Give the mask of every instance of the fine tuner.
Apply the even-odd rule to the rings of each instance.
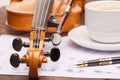
[[[20,39],[22,38],[16,38],[13,40],[13,44],[12,42],[13,47],[16,51],[20,51],[22,47],[29,47],[29,43],[24,42]],[[61,38],[60,34],[56,33],[55,33],[49,38],[45,38],[44,42],[45,41],[46,42],[50,42],[51,41],[54,46],[56,46],[60,44],[61,42]]]

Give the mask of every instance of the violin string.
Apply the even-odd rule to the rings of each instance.
[[[36,35],[35,30],[36,25],[37,21],[36,22],[37,18],[36,20],[37,16],[37,9],[38,5],[37,4],[39,0],[35,0],[35,5],[33,18],[32,25],[32,29],[34,33],[33,32],[34,36]],[[34,40],[33,42],[33,48],[34,46]]]
[[[39,4],[38,6],[39,0],[35,0],[35,6],[33,18],[32,28],[35,28],[37,23],[38,10]]]
[[[35,0],[35,6],[33,18],[32,28],[34,32],[33,35],[34,33],[34,40],[36,36],[36,29],[38,21],[37,16],[38,18],[38,10],[39,4],[37,3],[41,3],[39,1],[41,0]],[[35,41],[33,41],[33,47],[35,47]]]
[[[38,38],[40,38],[40,34],[42,30],[45,30],[46,24],[45,26],[46,23],[48,12],[50,5],[51,0],[47,1],[49,0],[36,0],[35,6],[35,10],[33,18],[33,22],[32,27],[34,30],[34,40],[33,45],[34,49],[36,47],[38,47],[40,39]]]
[[[38,33],[39,29],[38,31],[39,27],[40,18],[43,16],[40,15],[42,11],[41,9],[44,9],[40,7],[42,7],[42,3],[44,3],[42,1],[44,0],[37,0],[36,3],[36,9],[35,16],[36,14],[34,22],[35,24],[34,23],[35,30],[35,34],[34,39],[35,37],[34,41],[35,40],[33,45],[35,46],[33,46],[34,48],[37,47],[37,43],[39,42],[38,38],[39,39],[38,35],[39,36],[38,34],[39,32]]]
[[[41,12],[42,12],[41,15],[42,16],[39,21],[40,21],[39,24],[39,30],[38,35],[38,39],[40,38],[40,35],[42,31],[45,31],[46,24],[48,12],[49,10],[51,0],[47,1],[49,0],[43,0],[44,2],[42,10],[43,9]],[[39,40],[37,42],[37,44],[39,44]]]
[[[45,2],[44,4],[44,0],[41,0],[41,1],[40,5],[42,6],[39,6],[38,10],[39,8],[38,13],[39,11],[38,15],[37,19],[38,17],[37,21],[38,19],[37,28],[36,43],[36,47],[38,48],[39,41],[41,40],[39,38],[40,34],[39,36],[41,24],[42,20],[42,17],[44,13],[43,13]]]
[[[45,1],[49,2],[44,5],[48,5],[44,7],[44,12],[43,10],[44,15],[43,13],[42,18],[41,20],[43,22],[39,25],[41,25],[41,29],[42,31],[45,30],[46,24],[45,26],[46,23],[48,12],[50,5],[50,0],[49,1],[47,0]]]
[[[38,26],[40,14],[40,8],[42,5],[42,0],[36,0],[36,6],[35,4],[36,9],[35,16],[36,14],[35,19],[35,24],[34,25],[35,29],[34,33],[35,31],[34,36],[34,40],[33,47],[35,48],[37,44],[37,36],[38,30],[37,29],[39,25]]]
[[[46,24],[49,11],[52,0],[49,0],[46,7],[45,16],[43,20],[43,24],[42,25],[44,29],[46,28]],[[47,1],[48,0],[46,0],[46,1]]]
[[[46,4],[45,5],[46,1],[47,0],[42,0],[43,2],[42,1],[42,6],[39,8],[42,9],[38,12],[40,12],[39,17],[40,15],[39,19],[38,28],[37,40],[37,44],[38,46],[40,39],[39,41],[40,37],[40,35],[42,28],[42,24],[41,26],[42,22],[42,18],[44,17],[44,11]]]
[[[39,19],[38,21],[40,14],[39,16],[40,7],[42,6],[42,2],[41,1],[43,0],[36,0],[36,6],[35,4],[36,8],[36,11],[35,16],[36,14],[35,22],[36,22],[35,27],[35,31],[34,35],[35,33],[34,40],[34,49],[35,47],[37,43],[36,44],[37,34],[37,29],[38,25],[37,25],[39,21]]]
[[[41,21],[43,21],[41,25],[43,28],[42,30],[44,30],[46,26],[45,27],[46,22],[49,9],[50,5],[49,7],[50,3],[51,0],[47,1],[49,0],[45,0],[49,3],[45,4],[48,6],[45,6],[45,10],[44,13],[45,13],[43,17],[43,20]]]

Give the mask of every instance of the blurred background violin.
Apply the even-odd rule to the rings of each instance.
[[[8,5],[6,9],[7,11],[7,20],[6,24],[12,29],[20,31],[30,31],[31,29],[32,22],[34,9],[35,4],[35,0],[11,0],[11,4],[9,6]],[[62,32],[67,32],[73,28],[79,26],[80,26],[81,23],[80,18],[84,8],[84,1],[86,0],[74,0],[72,4],[72,6],[70,10],[69,14],[63,25]],[[57,21],[55,22],[59,22],[64,13],[65,10],[68,4],[69,0],[54,0],[54,4],[53,2],[52,8],[49,14],[49,16],[53,15],[55,19],[53,19]],[[47,27],[47,32],[54,32],[56,31],[56,27],[53,26],[55,25],[52,25],[48,24],[46,25],[51,27]]]

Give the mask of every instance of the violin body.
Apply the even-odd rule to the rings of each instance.
[[[11,2],[16,2],[21,1],[23,0],[11,0]]]
[[[7,5],[6,11],[7,9],[7,23],[6,23],[8,26],[9,27],[12,29],[20,31],[30,31],[31,29],[31,28],[33,17],[34,8],[35,4],[35,0],[25,0],[23,1],[11,3],[8,7]],[[83,10],[84,0],[74,0],[70,11],[68,16],[67,19],[66,19],[62,29],[62,32],[67,32],[73,28],[79,26],[80,26],[80,20],[81,14]],[[55,17],[58,19],[61,17],[62,17],[63,14],[65,10],[69,0],[64,0],[63,4],[60,6],[59,11],[58,10]],[[52,6],[51,10],[49,14],[50,16],[59,6],[57,5],[59,5],[61,0],[54,0],[54,2]],[[55,32],[56,30],[56,28],[51,26],[52,27],[48,27],[46,31],[49,32]]]

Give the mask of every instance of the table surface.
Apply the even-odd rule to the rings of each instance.
[[[7,16],[5,8],[3,7],[4,8],[0,8],[0,35],[5,34],[15,35],[24,36],[28,36],[29,32],[21,32],[13,30],[6,26],[5,23],[7,19]],[[72,78],[58,77],[50,77],[46,76],[48,77],[44,76],[45,77],[41,76],[40,75],[39,80],[106,80],[104,79],[84,79]],[[29,76],[16,76],[12,75],[14,76],[4,75],[0,75],[0,80],[29,80],[28,77]]]

